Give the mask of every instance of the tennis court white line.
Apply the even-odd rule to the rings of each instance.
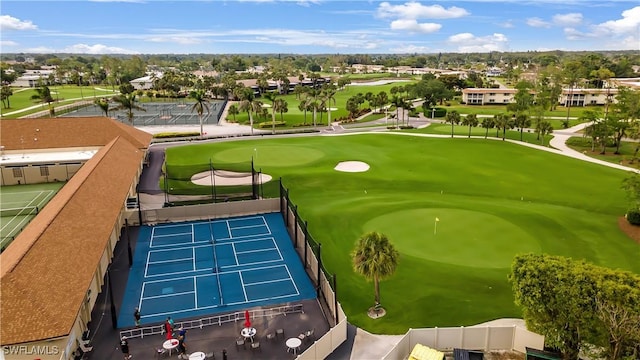
[[[196,291],[187,291],[183,292],[169,294],[155,295],[153,296],[141,297],[142,300],[152,299],[156,299],[161,298],[170,297],[188,294],[192,294]]]
[[[288,281],[290,282],[294,282],[293,279],[287,278],[283,278],[279,279],[264,281],[253,283],[243,284],[243,286],[255,286],[265,284],[280,282]]]
[[[296,293],[299,294],[299,289],[298,289],[295,281],[292,281],[293,283],[294,288],[296,289]],[[293,279],[293,278],[289,270],[288,266],[285,266],[285,267],[287,271],[287,272],[292,279]]]
[[[231,244],[235,260],[235,264],[237,264],[234,266],[238,266],[239,263],[237,255],[238,252],[236,251],[235,244],[233,241]]]
[[[276,249],[273,248],[269,248],[265,249],[261,249],[251,250],[241,251],[236,254],[245,254],[258,253],[266,251],[271,251]]]
[[[195,241],[195,234],[194,225],[192,222],[191,227],[191,243],[194,243]]]
[[[182,223],[180,224],[166,224],[158,225],[154,226],[154,228],[165,229],[163,228],[181,227],[186,227],[190,225],[187,223]]]
[[[173,259],[163,260],[151,261],[147,263],[153,265],[158,264],[162,264],[178,262],[183,261],[188,261],[193,259],[191,258],[176,258],[178,259]],[[195,264],[195,261],[194,262]]]
[[[196,282],[197,280],[195,276],[193,279],[194,292],[193,290],[194,296],[194,305],[197,310],[198,308],[198,303],[197,288],[197,284]]]
[[[239,270],[238,274],[240,279],[240,283],[242,288],[243,294],[246,303],[248,300],[245,288],[245,286],[244,281],[241,270],[240,272]]]
[[[154,239],[157,238],[168,237],[186,235],[191,235],[194,233],[192,232],[183,232],[179,233],[175,233],[167,234],[156,235],[155,234]]]
[[[51,190],[46,190],[44,191],[33,191],[33,193],[38,193],[25,207],[34,206],[30,205],[39,198],[41,194],[46,194],[44,198],[38,202],[35,206],[41,209],[42,205],[48,202],[50,195],[54,192]],[[6,230],[4,229],[16,220],[20,221],[7,233],[15,235],[16,229],[17,229],[25,225],[22,224],[28,223],[31,219],[23,218],[18,220],[18,216],[13,216],[8,222],[4,224],[0,230],[1,231]]]
[[[196,258],[195,247],[193,247],[192,250],[192,257],[193,263],[192,261],[193,267],[193,271],[197,270],[196,269]]]
[[[227,229],[227,233],[229,234],[229,238],[226,239],[233,239],[233,236],[231,230],[230,225],[228,220],[225,221]]]

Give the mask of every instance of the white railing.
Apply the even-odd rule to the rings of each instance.
[[[225,314],[193,320],[184,321],[175,323],[176,328],[190,329],[201,328],[208,326],[217,325],[219,326],[225,323],[241,321],[245,319],[245,311]],[[303,304],[294,304],[265,309],[261,309],[249,310],[251,318],[266,317],[272,317],[294,313],[304,313]],[[143,338],[150,335],[159,335],[164,334],[164,326],[161,324],[152,326],[129,329],[120,331],[120,337],[125,336],[128,338]]]

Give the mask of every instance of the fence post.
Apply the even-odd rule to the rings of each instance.
[[[132,265],[132,251],[131,247],[130,240],[129,228],[128,219],[125,219],[125,231],[127,239],[127,245],[128,255],[129,267],[133,266]]]
[[[306,220],[304,223],[304,260],[305,268],[308,268],[307,255],[309,245],[308,234],[308,223]]]
[[[110,273],[111,271],[110,266],[107,271],[108,288],[110,304],[110,310],[111,314],[112,326],[113,329],[117,329],[117,319],[115,305],[113,297],[112,279]]]
[[[339,319],[338,302],[337,282],[336,278],[336,274],[333,274],[333,281],[334,301],[334,313],[336,326],[339,322]]]
[[[322,244],[318,243],[317,260],[317,283],[318,285],[317,290],[317,294],[318,298],[320,296],[321,284],[321,245]]]
[[[294,205],[294,216],[295,214],[294,223],[294,248],[298,249],[298,220],[297,209],[297,205]]]

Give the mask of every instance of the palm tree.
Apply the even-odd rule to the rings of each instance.
[[[488,133],[489,129],[495,127],[495,123],[493,119],[491,118],[483,118],[481,125],[486,130],[485,133],[485,140],[488,136]]]
[[[459,123],[460,121],[460,114],[455,110],[452,111],[447,113],[445,117],[445,121],[451,123],[451,136],[453,139],[454,135],[454,125]]]
[[[283,112],[284,113],[288,112],[288,104],[286,100],[282,99],[279,99],[275,101],[276,106],[276,110],[280,113],[281,117],[281,122],[284,122],[283,116]]]
[[[506,130],[507,128],[511,128],[511,120],[509,116],[505,114],[498,114],[494,116],[494,118],[497,129],[500,130],[500,128],[503,132],[502,140],[504,141],[506,136]]]
[[[270,101],[271,101],[272,119],[272,133],[275,134],[275,121],[276,107],[276,103],[278,95],[277,92],[268,92],[264,94],[263,93],[264,98]]]
[[[520,141],[523,141],[523,129],[531,125],[531,121],[528,115],[524,114],[525,113],[521,113],[517,115],[516,116],[514,120],[514,125],[518,128],[520,129]]]
[[[253,123],[254,125],[253,116],[253,112],[259,113],[262,108],[262,103],[256,100],[252,89],[248,88],[244,88],[239,95],[241,98],[240,108],[248,113],[249,118],[250,122],[251,131],[251,135],[253,135]]]
[[[108,117],[109,110],[109,102],[104,98],[94,99],[94,104],[100,108],[105,115],[105,117]]]
[[[332,83],[324,88],[323,95],[323,101],[327,104],[328,118],[328,126],[331,126],[331,106],[332,100],[335,105],[336,101],[335,99],[336,89],[335,87]]]
[[[236,115],[240,114],[239,113],[238,107],[234,104],[232,105],[230,105],[228,109],[228,114],[232,115],[233,117],[233,121],[236,122]]]
[[[389,277],[395,272],[399,259],[399,253],[394,246],[389,240],[386,235],[376,232],[370,232],[363,235],[359,238],[351,255],[353,262],[353,268],[355,272],[374,282],[375,304],[376,309],[380,304],[380,296],[379,281]]]
[[[472,127],[474,127],[478,125],[478,120],[476,114],[469,114],[463,119],[462,124],[465,125],[469,126],[468,134],[468,138],[470,138]]]
[[[203,129],[203,113],[206,111],[208,115],[210,110],[209,103],[206,98],[206,94],[204,90],[195,90],[190,92],[189,97],[195,100],[191,110],[197,112],[199,118],[200,130],[200,137],[202,138],[204,134]]]
[[[543,120],[537,125],[536,130],[541,136],[540,135],[541,145],[545,144],[544,143],[544,136],[548,134],[552,134],[553,128],[550,122],[549,121]]]
[[[135,93],[131,93],[127,94],[124,94],[116,96],[112,99],[116,102],[120,104],[112,109],[115,110],[125,110],[127,113],[127,117],[130,123],[133,124],[133,116],[134,118],[133,110],[147,111],[146,109],[136,104],[136,97]]]
[[[51,103],[55,101],[51,95],[51,92],[48,86],[44,85],[46,86],[42,86],[35,88],[36,94],[32,95],[30,99],[42,101],[40,102],[45,103],[46,103],[49,109],[49,112],[52,117],[54,114],[54,110],[51,106]]]

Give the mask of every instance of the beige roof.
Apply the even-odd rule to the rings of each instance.
[[[65,141],[47,138],[47,142],[65,147],[81,146],[89,143],[100,144],[98,138],[106,138],[98,133],[119,133],[89,160],[82,167],[16,238],[0,256],[0,313],[2,317],[2,325],[0,329],[0,341],[2,345],[23,343],[59,337],[68,335],[80,310],[102,255],[108,245],[110,235],[140,168],[147,144],[137,140],[151,137],[125,125],[120,126],[111,119],[97,119],[94,127],[89,128],[97,134],[88,136],[91,140],[72,137],[79,129],[54,129],[43,123],[57,119],[33,120],[11,120],[9,125],[3,120],[2,139],[7,139],[5,131],[17,134],[11,125],[27,122],[67,135]],[[77,124],[71,121],[58,123],[70,126]]]

